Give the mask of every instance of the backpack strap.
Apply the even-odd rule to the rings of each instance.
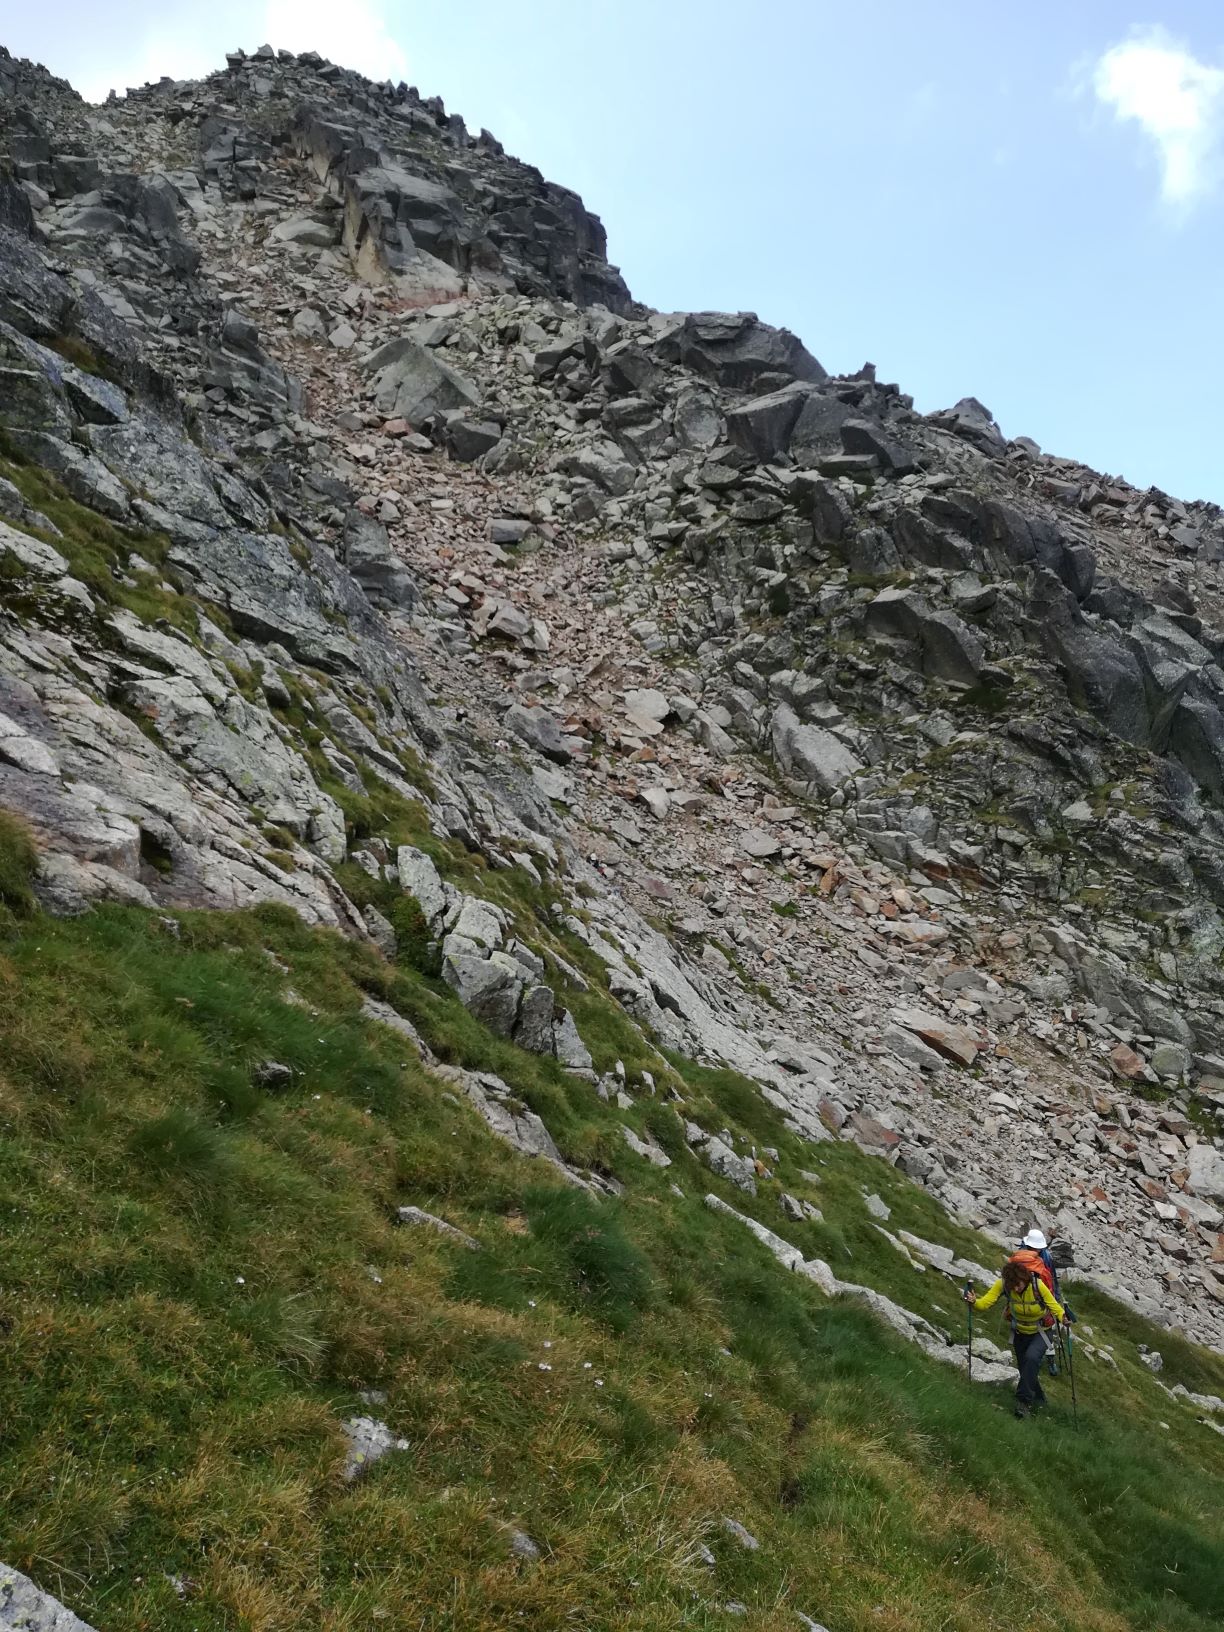
[[[1054,1318],[1043,1297],[1040,1288],[1045,1285],[1044,1280],[1034,1272],[1030,1279],[1030,1287],[1038,1309],[1039,1317],[1039,1324],[1038,1329],[1043,1331],[1054,1324]]]
[[[1043,1261],[1049,1270],[1052,1282],[1052,1288],[1055,1298],[1061,1302],[1060,1280],[1057,1267],[1054,1263],[1051,1251],[1047,1249],[1040,1254]]]

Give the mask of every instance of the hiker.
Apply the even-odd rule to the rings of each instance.
[[[1019,1375],[1016,1393],[1015,1416],[1026,1418],[1033,1408],[1047,1403],[1039,1376],[1041,1364],[1046,1355],[1048,1343],[1044,1328],[1064,1320],[1066,1312],[1041,1275],[1031,1267],[1030,1251],[1026,1250],[1009,1258],[1003,1268],[1001,1277],[980,1297],[968,1286],[963,1294],[967,1303],[979,1310],[989,1308],[1005,1293]]]
[[[1036,1260],[1032,1265],[1033,1271],[1040,1275],[1056,1298],[1061,1299],[1058,1271],[1046,1237],[1039,1228],[1034,1227],[1023,1236],[1014,1255],[1018,1258],[1030,1257]]]
[[[1058,1273],[1046,1236],[1039,1228],[1033,1227],[1024,1235],[1014,1256],[1018,1261],[1025,1262],[1046,1284],[1057,1300],[1062,1301]],[[1052,1377],[1058,1376],[1058,1364],[1055,1349],[1051,1346],[1048,1351],[1046,1359],[1047,1370]]]

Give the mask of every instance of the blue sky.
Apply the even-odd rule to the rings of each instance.
[[[622,0],[614,7],[581,0],[216,0],[206,8],[146,0],[60,0],[0,22],[0,39],[17,54],[35,56],[94,96],[161,74],[201,74],[236,44],[308,47],[378,77],[407,78],[557,180],[578,189],[607,225],[610,249],[637,297],[664,309],[748,309],[795,330],[832,371],[853,370],[869,358],[929,411],[974,393],[990,406],[1006,432],[1184,498],[1224,499],[1224,8],[1204,0],[1077,0],[1005,6],[949,0]]]

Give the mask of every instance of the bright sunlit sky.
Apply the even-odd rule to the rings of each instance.
[[[432,0],[213,0],[208,6],[153,0],[57,0],[51,7],[0,0],[0,40],[16,54],[38,58],[93,99],[161,75],[196,76],[219,66],[235,45],[310,48],[377,78],[407,79],[554,179],[577,189],[607,225],[610,252],[638,298],[664,309],[748,309],[795,330],[835,373],[871,360],[929,411],[972,393],[987,403],[1006,432],[1184,498],[1224,498],[1221,394],[1224,350],[1224,6],[1213,0],[1062,0],[1007,6],[960,0],[640,0]]]

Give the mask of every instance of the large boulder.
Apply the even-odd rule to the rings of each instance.
[[[822,544],[840,541],[852,527],[854,511],[844,491],[837,483],[808,471],[796,474],[792,489],[792,499],[799,510],[810,518],[813,524],[816,541]],[[795,443],[792,437],[792,454],[796,452]]]
[[[876,421],[861,417],[845,418],[840,427],[841,442],[845,453],[876,458],[883,472],[897,476],[912,473],[917,467],[911,451]]]
[[[784,703],[777,707],[771,721],[771,736],[774,754],[783,771],[794,780],[826,792],[837,790],[863,766],[846,744],[830,732],[815,725],[802,723],[791,707]]]
[[[1048,653],[1059,663],[1072,703],[1085,708],[1118,737],[1134,745],[1147,746],[1151,743],[1153,724],[1150,699],[1141,664],[1124,640],[1100,629],[1077,623],[1065,624],[1050,619],[1039,624]]]
[[[346,216],[356,200],[362,211],[379,222],[391,253],[406,249],[410,260],[417,245],[451,266],[459,264],[464,241],[463,208],[456,194],[443,184],[409,172],[398,164],[387,161],[360,171],[351,180],[346,201]],[[399,270],[393,261],[392,270]]]
[[[914,590],[889,588],[881,591],[866,608],[866,623],[869,632],[884,639],[899,638],[920,648],[923,672],[937,679],[970,686],[979,680],[986,661],[983,646],[977,635],[955,613],[932,609],[923,597]]]
[[[792,332],[762,323],[754,313],[703,313],[688,313],[678,333],[659,346],[663,355],[674,353],[686,366],[726,387],[749,389],[764,376],[773,376],[779,383],[784,380],[825,381],[827,372]]]
[[[346,566],[373,602],[390,607],[411,607],[419,597],[413,576],[392,550],[386,528],[383,524],[353,507],[346,519],[342,537],[342,553]]]
[[[373,375],[374,397],[376,408],[389,417],[402,418],[415,426],[437,414],[478,407],[481,398],[474,384],[439,359],[435,353],[407,337],[383,345],[367,359],[363,367]]]
[[[958,572],[972,569],[975,561],[973,546],[954,531],[941,527],[928,516],[909,508],[900,508],[893,519],[892,534],[901,559],[908,564],[915,562],[941,570]]]
[[[894,574],[900,569],[901,561],[895,540],[887,530],[881,527],[864,527],[847,536],[843,544],[843,553],[846,565],[852,573],[878,577]]]
[[[323,219],[307,216],[298,216],[285,220],[274,227],[270,235],[273,240],[302,247],[327,248],[335,244],[338,236],[337,223],[334,217]]]
[[[893,1011],[893,1019],[896,1024],[919,1039],[928,1048],[962,1066],[970,1066],[975,1063],[982,1046],[974,1035],[965,1028],[951,1024],[941,1016],[916,1008],[904,1008]]]
[[[1174,713],[1167,748],[1189,771],[1199,785],[1217,798],[1224,798],[1224,716],[1214,704],[1191,698],[1182,698]]]
[[[553,1048],[558,1061],[567,1069],[578,1071],[589,1071],[593,1065],[593,1059],[582,1038],[570,1011],[564,1009],[554,1024]]]
[[[605,353],[604,376],[611,394],[617,396],[649,396],[657,387],[660,377],[660,369],[635,342],[624,340]]]
[[[443,881],[434,862],[428,855],[413,846],[399,846],[396,855],[397,876],[402,890],[413,897],[421,909],[427,925],[433,926],[455,901],[454,888]]]
[[[788,451],[792,432],[809,394],[809,389],[803,382],[797,382],[729,411],[726,418],[728,436],[730,441],[759,462],[769,463]]]
[[[1192,1195],[1210,1200],[1224,1201],[1224,1155],[1206,1143],[1198,1143],[1191,1150],[1188,1157],[1186,1186]]]
[[[529,707],[514,702],[506,712],[505,723],[509,729],[538,752],[558,763],[566,764],[585,747],[581,740],[564,734],[557,718],[541,705]]]
[[[69,495],[79,503],[115,520],[126,520],[130,511],[130,501],[124,485],[101,460],[71,441],[37,431],[15,432],[13,438],[24,452],[56,474]]]
[[[1068,542],[1054,518],[1022,510],[1001,500],[978,501],[971,495],[960,491],[926,496],[922,508],[938,518],[941,512],[972,518],[966,523],[954,520],[953,525],[984,546],[997,563],[1030,564],[1049,569],[1079,602],[1089,596],[1096,578],[1096,559],[1088,545]]]
[[[389,281],[406,297],[444,300],[463,292],[463,276],[454,268],[466,258],[466,237],[458,201],[447,187],[410,174],[392,162],[370,167],[347,179],[344,189],[344,221],[343,240],[359,276],[373,283]]]
[[[706,451],[712,448],[722,439],[724,422],[716,400],[704,389],[689,388],[683,391],[677,399],[673,415],[673,429],[677,440],[683,447],[697,451]]]
[[[789,452],[797,464],[804,467],[816,466],[842,450],[841,427],[855,415],[855,410],[835,396],[823,391],[810,391],[806,397],[789,439]]]
[[[929,417],[932,423],[951,431],[988,455],[1000,455],[1006,451],[1006,440],[990,412],[977,398],[969,397],[960,400],[950,409],[932,413]]]
[[[449,935],[443,944],[442,976],[463,1005],[497,1035],[508,1038],[514,1033],[524,986],[525,969],[508,955],[498,952],[485,956],[480,955],[482,949],[456,935]]]
[[[472,463],[497,447],[502,438],[502,426],[497,421],[470,417],[460,412],[447,417],[444,435],[445,445],[451,458],[462,463]]]

